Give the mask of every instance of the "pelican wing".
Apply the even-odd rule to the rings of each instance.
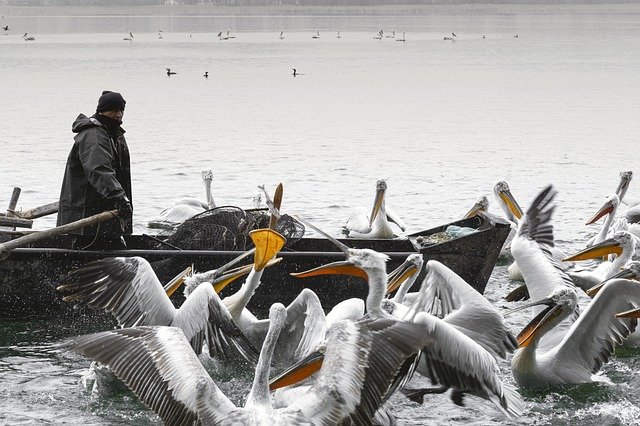
[[[57,289],[66,295],[64,300],[76,303],[76,306],[89,306],[95,309],[102,309],[114,315],[121,326],[126,327],[137,325],[170,325],[175,315],[175,309],[149,263],[141,257],[133,257],[125,258],[119,257],[105,259],[89,263],[84,267],[73,271],[67,276],[64,284]]]
[[[426,306],[430,306],[432,312],[439,311],[443,316],[445,322],[452,325],[478,343],[484,348],[496,356],[505,358],[507,352],[512,353],[517,347],[517,341],[511,333],[502,314],[483,296],[475,290],[463,279],[453,271],[441,263],[430,259],[427,263],[428,274],[426,278],[430,285],[431,291],[424,293],[433,300],[426,302]]]
[[[628,209],[625,215],[627,222],[631,224],[635,224],[640,223],[640,204],[635,206]]]
[[[389,221],[395,223],[403,232],[406,231],[407,227],[403,220],[401,219],[399,215],[396,214],[396,212],[392,210],[385,203],[385,210],[387,218]]]
[[[66,345],[73,351],[93,359],[107,366],[137,395],[139,399],[159,415],[165,424],[194,424],[198,419],[197,405],[198,401],[197,388],[202,393],[204,387],[212,401],[211,405],[215,405],[218,415],[224,418],[225,413],[230,412],[236,408],[222,393],[211,379],[193,351],[180,329],[172,327],[136,327],[109,331],[76,337],[67,341]]]
[[[291,361],[292,364],[300,360],[313,351],[326,339],[327,323],[323,308],[316,294],[312,291],[308,289],[304,289],[286,309],[287,313],[286,322],[279,341],[285,343],[284,347],[279,349],[284,349],[287,353],[292,355]]]
[[[640,305],[640,285],[637,281],[622,279],[614,279],[607,283],[598,293],[569,330],[557,349],[556,359],[580,364],[592,373],[596,373],[609,358],[613,352],[615,344],[619,344],[635,330],[637,323],[637,319],[618,318],[614,316],[618,313],[632,309]]]
[[[391,394],[393,390],[392,385],[397,381],[396,376],[407,359],[431,339],[415,325],[388,318],[364,318],[358,321],[340,321],[331,326],[328,332],[325,357],[315,383],[306,395],[288,408],[300,410],[310,418],[317,419],[319,424],[339,424],[341,419],[350,416],[354,424],[370,424],[375,413]]]
[[[348,232],[353,232],[365,234],[370,232],[371,228],[367,211],[364,207],[357,207],[351,214],[346,223],[345,228]]]
[[[205,334],[208,336],[208,345],[210,356],[224,360],[235,359],[236,351],[253,364],[257,363],[258,352],[234,322],[229,313],[210,283],[204,282],[197,287],[185,301],[177,313],[172,325],[181,328],[196,353],[200,353]]]
[[[417,371],[426,376],[436,383],[478,395],[490,400],[507,415],[518,416],[522,414],[523,404],[519,394],[512,388],[501,381],[499,375],[499,368],[493,356],[470,338],[447,323],[429,314],[422,312],[417,315],[414,321],[423,328],[423,330],[431,335],[432,341],[422,349],[422,355]]]
[[[517,233],[512,243],[511,252],[522,272],[531,300],[538,301],[548,296],[558,285],[574,287],[571,280],[553,257],[552,252],[554,245],[553,226],[550,221],[554,208],[552,202],[557,192],[549,185],[535,199],[521,221]]]

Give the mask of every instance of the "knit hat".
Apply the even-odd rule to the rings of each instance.
[[[95,111],[99,113],[102,112],[116,110],[123,110],[124,112],[126,102],[120,93],[116,92],[108,91],[103,91],[98,101],[98,105]]]

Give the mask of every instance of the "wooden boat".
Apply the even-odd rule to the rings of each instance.
[[[127,242],[129,249],[117,251],[72,250],[70,235],[59,235],[27,247],[13,249],[5,260],[0,260],[0,291],[3,301],[0,311],[0,318],[42,317],[54,318],[84,314],[95,317],[96,312],[87,310],[74,311],[70,305],[63,302],[55,289],[72,269],[93,260],[119,256],[141,256],[150,261],[163,283],[191,264],[197,272],[215,268],[239,255],[241,251],[199,250],[177,250],[164,245],[158,245],[157,238],[142,234],[129,236]],[[370,248],[387,254],[390,259],[388,265],[389,270],[398,266],[411,254],[420,252],[426,260],[435,259],[450,267],[480,292],[484,290],[502,246],[510,230],[508,223],[484,215],[453,222],[410,235],[404,239],[383,240],[340,239],[349,247]],[[327,239],[303,237],[284,248],[279,255],[284,260],[264,272],[262,283],[249,305],[255,310],[266,309],[274,302],[289,303],[306,286],[318,294],[325,308],[329,308],[345,298],[366,296],[367,286],[362,279],[343,276],[323,276],[301,279],[291,277],[289,273],[309,269],[332,261],[344,259],[344,255]],[[438,237],[446,236],[446,230],[451,225],[476,229],[471,233],[455,238],[449,237],[442,241]],[[240,283],[235,283],[223,291],[223,296],[236,291]],[[13,239],[15,235],[0,233],[0,243]]]

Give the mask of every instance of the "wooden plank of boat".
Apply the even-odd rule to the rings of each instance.
[[[122,251],[71,250],[67,235],[61,235],[35,246],[14,249],[7,260],[0,262],[0,291],[4,298],[3,308],[0,312],[0,317],[11,318],[36,315],[48,316],[83,315],[96,316],[94,311],[73,311],[68,304],[64,304],[55,289],[70,270],[89,261],[106,257],[123,256],[142,256],[151,262],[161,281],[166,281],[191,264],[198,272],[215,268],[237,256],[241,251],[185,250],[171,249],[153,242],[159,248],[149,249],[151,239],[138,235],[130,236],[129,244],[133,249]],[[446,230],[450,223],[411,235],[407,238],[390,240],[371,240],[341,239],[347,246],[373,249],[387,254],[390,258],[387,266],[391,269],[400,265],[408,255],[418,252],[422,253],[426,261],[432,259],[440,261],[454,270],[479,291],[483,292],[500,250],[509,232],[509,225],[491,222],[485,218],[471,218],[451,223],[460,226],[474,227],[478,231],[447,241],[426,245],[418,242],[419,237],[424,237]],[[296,279],[290,276],[291,272],[306,270],[345,257],[331,242],[320,238],[303,238],[284,248],[279,255],[284,261],[265,271],[261,285],[252,299],[250,306],[255,309],[267,309],[274,302],[288,303],[305,287],[310,288],[317,293],[325,308],[329,308],[342,300],[352,297],[366,297],[367,289],[365,281],[354,277],[336,276],[322,276],[305,279]],[[235,292],[240,284],[236,283],[223,292],[222,297]]]

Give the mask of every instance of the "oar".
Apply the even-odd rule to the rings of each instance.
[[[0,244],[0,260],[6,259],[9,255],[11,250],[16,248],[23,247],[29,244],[52,237],[53,236],[66,233],[113,218],[118,216],[118,210],[110,210],[73,222],[46,230],[34,232],[28,235],[11,240],[4,243]]]

